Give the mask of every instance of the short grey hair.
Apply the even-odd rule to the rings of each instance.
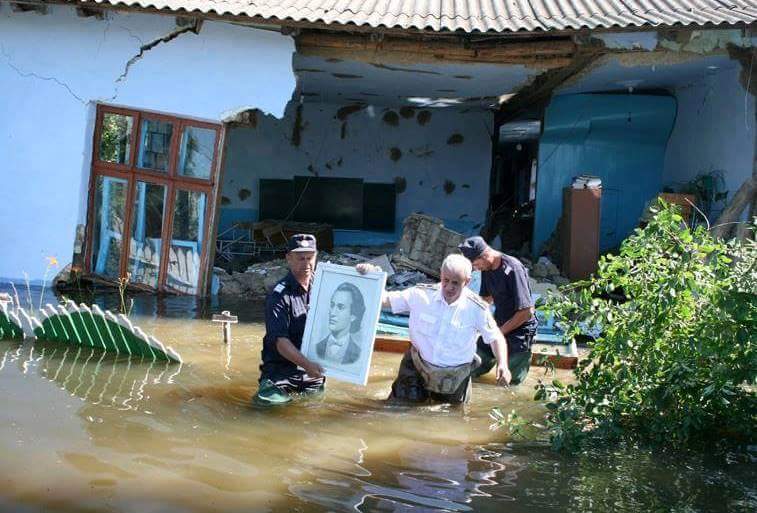
[[[472,272],[472,264],[467,258],[460,254],[449,254],[444,260],[441,266],[441,273],[445,273],[463,277],[465,280],[470,279]]]

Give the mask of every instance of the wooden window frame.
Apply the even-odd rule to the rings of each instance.
[[[225,136],[224,125],[159,113],[99,104],[97,108],[87,206],[86,243],[84,258],[84,269],[87,274],[100,277],[93,272],[92,259],[95,216],[94,208],[97,179],[102,176],[127,180],[127,189],[121,251],[119,265],[119,277],[126,277],[128,270],[134,197],[137,180],[166,186],[166,190],[161,241],[160,265],[157,289],[141,284],[130,284],[135,287],[159,292],[182,293],[167,286],[168,259],[170,252],[175,206],[175,193],[178,189],[205,193],[206,197],[200,261],[200,266],[196,288],[196,295],[206,295],[209,284],[207,274],[210,268],[208,261],[212,256],[210,236],[213,231],[221,168],[221,146]],[[182,134],[186,126],[215,130],[216,137],[210,169],[211,173],[208,179],[182,176],[178,172],[177,167]],[[136,165],[140,146],[143,119],[171,122],[173,127],[169,149],[169,163],[165,172],[141,168]],[[106,113],[129,116],[133,118],[132,132],[130,138],[130,153],[126,165],[100,161],[99,153],[103,119]]]

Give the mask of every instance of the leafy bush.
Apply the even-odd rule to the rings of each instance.
[[[602,326],[601,335],[589,345],[590,353],[575,371],[576,382],[567,386],[558,381],[537,386],[536,400],[548,399],[547,421],[554,448],[575,448],[592,439],[634,440],[677,447],[728,439],[754,441],[757,410],[754,385],[757,378],[757,356],[755,344],[757,301],[756,245],[753,240],[723,242],[714,239],[703,225],[693,230],[686,226],[676,210],[661,203],[650,223],[623,242],[618,255],[602,257],[596,276],[577,285],[560,297],[552,296],[546,306],[564,326],[569,339],[575,336],[585,324]]]

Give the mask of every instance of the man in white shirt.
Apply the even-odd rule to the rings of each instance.
[[[390,307],[394,313],[409,313],[409,330],[412,347],[404,356],[389,399],[408,401],[425,401],[429,399],[442,402],[457,403],[469,402],[471,393],[471,373],[476,366],[476,341],[480,335],[486,344],[490,344],[497,358],[496,375],[498,383],[505,385],[511,380],[507,364],[506,343],[489,310],[489,305],[466,287],[470,280],[472,269],[471,263],[464,256],[455,254],[446,257],[441,267],[441,282],[436,285],[420,285],[401,291],[385,292],[381,302],[384,307]],[[362,264],[357,267],[360,272],[374,270],[371,265]]]

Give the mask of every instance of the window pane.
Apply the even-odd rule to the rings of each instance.
[[[103,116],[99,148],[99,160],[106,162],[110,162],[120,164],[128,164],[130,159],[131,142],[131,138],[133,126],[133,117],[120,114],[106,112]]]
[[[120,261],[124,228],[125,210],[127,191],[127,181],[120,179],[102,176],[98,176],[96,181],[92,260],[92,269],[94,273],[115,278],[120,277]]]
[[[202,250],[206,199],[206,193],[178,190],[177,189],[172,230],[172,236],[169,254],[167,286],[177,291],[196,295],[200,268],[200,258]]]
[[[167,171],[169,164],[169,157],[171,138],[173,130],[173,123],[155,120],[144,119],[141,124],[141,138],[137,166],[141,168],[162,171]]]
[[[129,265],[130,281],[157,288],[160,268],[161,240],[166,194],[166,187],[161,185],[137,181],[132,218],[131,243],[129,257]]]
[[[178,172],[180,175],[207,179],[211,177],[216,135],[216,130],[210,129],[187,126],[183,131],[179,157]]]

